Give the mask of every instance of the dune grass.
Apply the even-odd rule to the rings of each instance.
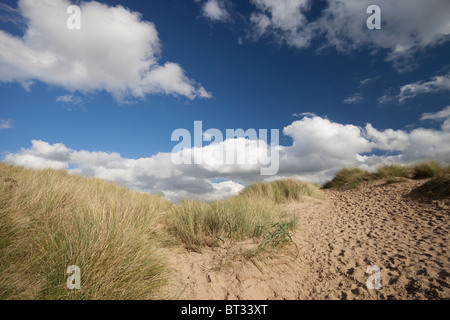
[[[395,178],[412,178],[414,175],[413,169],[409,167],[403,165],[397,164],[392,164],[390,165],[384,165],[377,168],[377,172],[373,174],[373,179],[382,179],[387,180]]]
[[[439,162],[433,160],[429,160],[427,161],[423,161],[418,163],[414,165],[413,166],[412,168],[414,172],[414,178],[420,179],[427,178],[433,178],[438,177],[444,174],[446,170]],[[448,172],[448,167],[447,170]]]
[[[327,183],[322,187],[325,189],[336,189],[347,190],[355,188],[359,186],[364,180],[368,180],[371,178],[371,174],[367,171],[359,168],[345,168],[338,171],[333,179]]]
[[[222,242],[233,243],[249,239],[259,241],[261,247],[277,246],[289,241],[291,235],[297,224],[297,218],[286,213],[283,204],[289,201],[300,201],[307,197],[312,197],[320,199],[325,199],[318,185],[290,179],[276,181],[268,183],[256,183],[243,190],[239,195],[226,200],[209,203],[198,201],[186,201],[173,207],[172,214],[168,215],[167,223],[170,233],[188,248],[199,251],[205,246],[216,246]]]
[[[235,197],[227,200],[209,203],[198,201],[186,201],[174,207],[172,212],[167,221],[169,232],[189,249],[199,251],[205,246],[217,246],[221,242],[234,243],[248,239],[259,239],[260,241],[267,240],[267,234],[277,226],[291,231],[295,229],[297,222],[296,218],[287,214],[282,207],[274,203],[271,199],[263,198],[256,198],[248,199],[240,197]],[[282,243],[273,238],[272,244],[276,245]]]
[[[166,267],[158,249],[158,243],[155,233],[155,223],[160,212],[167,210],[169,203],[161,197],[131,191],[96,179],[73,176],[61,170],[31,170],[0,164],[0,298],[5,299],[147,299],[158,297],[158,291],[165,282]],[[66,268],[71,265],[77,265],[81,270],[81,290],[68,290],[66,286]]]
[[[297,225],[297,218],[287,213],[285,204],[292,201],[302,201],[309,197],[320,199],[325,198],[318,185],[292,179],[276,181],[269,183],[255,183],[233,198],[209,203],[198,201],[185,201],[175,206],[162,197],[133,191],[96,179],[69,175],[65,170],[31,170],[0,163],[0,299],[149,299],[162,297],[162,289],[168,280],[168,268],[159,248],[168,243],[180,243],[189,249],[200,251],[206,246],[216,246],[222,243],[235,244],[241,241],[252,240],[257,244],[256,249],[246,252],[252,257],[271,248],[277,248],[292,241],[292,237]],[[326,184],[323,188],[351,189],[366,181],[377,179],[388,180],[433,177],[418,193],[430,196],[448,196],[450,167],[445,168],[435,161],[427,161],[412,166],[388,165],[379,167],[374,174],[358,168],[346,168],[339,171],[333,180]],[[68,290],[66,286],[67,277],[66,270],[69,265],[77,265],[81,270],[81,290]]]
[[[297,218],[287,213],[283,204],[287,201],[301,200],[305,197],[323,198],[318,186],[294,180],[279,181],[253,185],[237,196],[226,200],[209,203],[198,201],[185,201],[177,205],[172,204],[160,196],[133,191],[96,179],[71,175],[63,170],[31,170],[0,163],[0,299],[150,299],[163,297],[163,289],[168,280],[168,268],[160,249],[170,243],[181,243],[188,248],[200,251],[202,247],[226,243],[231,244],[250,239],[257,245],[257,249],[247,253],[252,257],[271,248],[279,247],[290,241],[297,224]],[[81,290],[67,290],[67,266],[77,265],[81,271]]]
[[[322,186],[325,189],[335,189],[346,190],[356,188],[364,181],[383,180],[389,184],[391,183],[404,182],[411,179],[438,178],[450,174],[450,165],[445,167],[438,162],[433,160],[427,160],[408,166],[397,164],[383,165],[378,167],[376,172],[371,173],[365,170],[358,168],[345,168],[338,171],[333,179]]]
[[[301,201],[307,197],[323,199],[324,197],[320,190],[320,186],[315,184],[293,179],[288,179],[284,180],[279,180],[268,183],[254,183],[241,192],[238,197],[251,199],[263,197],[271,200],[276,203],[282,203],[290,201]]]

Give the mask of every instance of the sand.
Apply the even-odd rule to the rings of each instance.
[[[249,300],[256,299],[450,299],[450,254],[448,250],[448,236],[450,229],[450,199],[428,200],[411,197],[410,192],[425,181],[408,181],[403,183],[387,184],[380,182],[367,183],[356,189],[346,191],[324,190],[327,200],[323,201],[312,200],[301,203],[289,203],[286,210],[299,217],[299,226],[293,238],[295,244],[271,257],[260,259],[245,259],[238,254],[253,244],[247,243],[232,246],[225,243],[220,247],[203,249],[202,253],[190,252],[183,248],[170,248],[169,260],[173,268],[173,286],[174,298],[191,299]],[[367,280],[371,275],[365,272],[371,264],[380,267],[381,289],[368,289]]]

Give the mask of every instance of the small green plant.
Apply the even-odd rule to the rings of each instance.
[[[253,259],[259,256],[264,256],[265,253],[273,253],[275,249],[279,254],[281,249],[285,249],[288,244],[293,244],[294,248],[296,252],[295,257],[299,256],[298,255],[298,248],[296,244],[292,238],[297,221],[296,220],[291,222],[285,223],[277,223],[267,228],[260,226],[262,236],[259,242],[256,247],[247,250],[243,252],[243,257],[248,260]]]
[[[295,221],[288,223],[277,223],[271,226],[264,234],[263,239],[259,247],[265,247],[269,245],[273,247],[277,247],[284,244],[289,242],[293,242],[292,238],[293,234],[292,230],[295,225]]]

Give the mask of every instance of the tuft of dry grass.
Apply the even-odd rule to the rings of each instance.
[[[147,299],[158,297],[158,291],[166,281],[166,268],[163,258],[159,252],[159,243],[155,231],[156,222],[161,212],[167,211],[170,204],[161,197],[131,191],[97,179],[73,176],[62,170],[29,170],[0,163],[0,299]],[[69,265],[77,265],[81,270],[81,290],[67,290],[66,283],[67,279],[66,270]]]
[[[420,179],[427,178],[432,178],[440,176],[444,174],[446,170],[439,162],[433,160],[429,160],[427,161],[423,161],[416,164],[412,166],[412,168],[414,172],[414,178]]]
[[[376,179],[383,179],[388,181],[395,180],[395,178],[412,178],[414,175],[413,169],[409,167],[397,164],[393,164],[389,165],[384,165],[377,168],[377,172],[373,174],[373,178]]]
[[[192,250],[201,251],[202,246],[216,246],[223,242],[233,243],[249,239],[253,239],[260,242],[261,247],[267,248],[280,245],[288,241],[297,223],[297,217],[287,214],[283,205],[286,201],[301,201],[308,197],[325,199],[318,185],[291,179],[289,180],[281,180],[268,183],[256,183],[243,190],[239,195],[229,199],[210,203],[198,201],[185,201],[178,205],[173,206],[171,214],[167,216],[166,223],[171,234],[188,248]]]
[[[346,190],[355,188],[359,186],[363,181],[371,179],[371,175],[368,171],[357,168],[345,168],[338,171],[333,179],[327,183],[322,187],[325,189],[337,189]]]
[[[287,179],[285,180],[279,180],[268,183],[256,183],[251,185],[240,193],[237,197],[250,199],[257,198],[266,198],[276,203],[284,203],[290,201],[303,201],[306,197],[311,197],[320,199],[324,199],[324,196],[320,190],[320,185],[315,184],[293,179]]]
[[[288,215],[281,206],[279,206],[269,199],[265,198],[249,198],[236,197],[226,200],[209,203],[198,201],[186,201],[173,207],[172,214],[169,215],[167,221],[169,232],[189,249],[197,251],[201,251],[202,246],[217,246],[221,242],[234,243],[248,239],[256,239],[263,240],[269,230],[276,224],[282,224],[290,230],[295,229],[297,221],[296,217]]]
[[[345,190],[356,188],[364,181],[368,181],[380,179],[385,180],[387,184],[409,181],[407,179],[412,179],[435,178],[445,176],[446,174],[450,174],[450,165],[445,167],[435,160],[427,160],[415,164],[411,166],[406,166],[398,164],[385,165],[378,167],[376,173],[369,173],[368,171],[357,168],[345,168],[338,171],[333,179],[323,186],[324,189],[331,189],[329,188]]]

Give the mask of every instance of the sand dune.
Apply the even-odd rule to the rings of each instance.
[[[228,246],[225,242],[222,247],[204,249],[202,253],[188,252],[182,248],[170,248],[170,261],[174,271],[175,290],[181,299],[379,299],[450,299],[450,254],[448,250],[448,234],[450,230],[450,199],[430,200],[418,199],[410,196],[410,192],[425,181],[408,181],[389,185],[379,182],[365,183],[357,189],[345,191],[325,190],[327,201],[312,201],[288,204],[288,210],[299,217],[299,227],[293,239],[298,249],[298,256],[280,253],[277,257],[254,261],[236,258],[236,253],[252,244],[246,243],[237,246]],[[369,265],[378,265],[381,273],[381,289],[368,289],[366,283],[369,276],[366,272]]]

